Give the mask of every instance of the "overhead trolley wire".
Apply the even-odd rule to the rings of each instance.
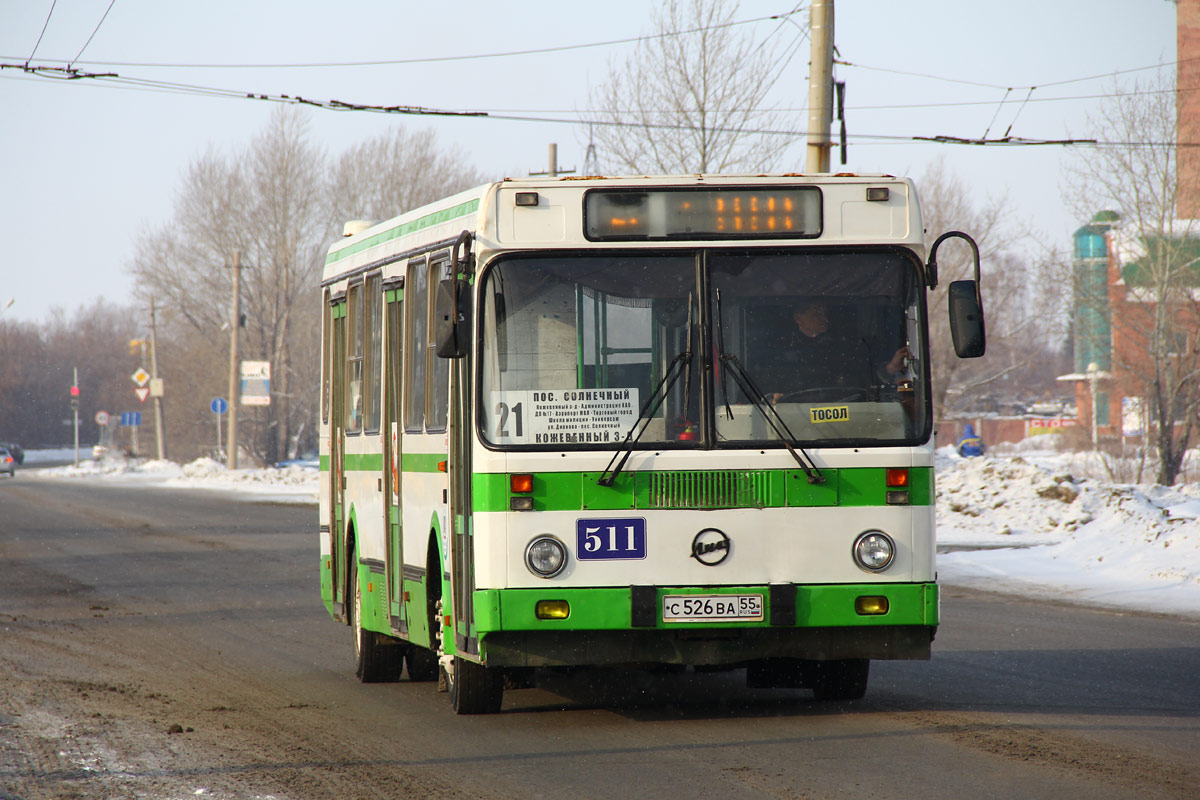
[[[51,18],[55,9],[57,0],[52,0],[51,5],[42,29],[33,49],[30,54],[25,60],[26,65],[33,59],[42,41],[48,27]]]
[[[103,67],[126,67],[229,69],[290,69],[383,66],[478,60],[542,54],[627,44],[773,20],[783,20],[801,11],[798,6],[791,11],[743,20],[735,20],[720,24],[612,40],[499,52],[421,57],[414,58],[343,62],[246,63],[189,63],[110,61],[88,60],[79,63]],[[48,62],[72,64],[59,59],[44,59]]]
[[[97,33],[115,4],[116,0],[110,0],[110,3],[99,21],[77,54],[75,58],[68,62],[68,66],[79,61],[80,58]]]

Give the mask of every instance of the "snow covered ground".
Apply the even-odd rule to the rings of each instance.
[[[942,583],[1104,606],[1200,617],[1200,484],[1181,484],[1171,488],[1113,483],[1085,475],[1093,472],[1080,454],[1036,451],[962,459],[949,447],[937,453],[938,570]],[[38,462],[71,460],[73,450],[31,451],[17,479],[45,477],[113,481],[131,484],[226,490],[257,500],[316,503],[319,473],[309,468],[228,470],[207,458],[183,465],[167,462],[81,461],[80,467],[38,467]]]

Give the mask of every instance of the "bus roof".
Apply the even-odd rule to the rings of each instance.
[[[619,177],[576,177],[509,179],[478,186],[372,225],[332,244],[326,256],[322,283],[328,285],[377,266],[441,247],[449,247],[464,229],[473,232],[483,249],[562,247],[612,247],[614,243],[589,241],[583,229],[583,198],[589,190],[630,188],[634,190],[723,188],[814,187],[821,189],[823,222],[818,236],[788,240],[788,244],[901,244],[923,252],[923,231],[915,190],[910,179],[881,174],[838,174],[832,175],[702,175]],[[678,238],[668,241],[621,241],[623,247],[695,246]],[[536,192],[536,209],[518,208],[517,194]],[[737,245],[780,244],[779,239],[757,239],[738,237]],[[862,186],[889,189],[881,195],[863,192]]]

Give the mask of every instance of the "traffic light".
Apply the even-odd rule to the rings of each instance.
[[[79,407],[80,397],[80,391],[78,385],[72,385],[70,388],[70,403],[73,410],[77,411]]]

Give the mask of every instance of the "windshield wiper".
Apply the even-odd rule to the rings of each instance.
[[[724,344],[720,289],[716,293],[716,332],[719,360],[733,376],[734,381],[764,418],[773,431],[783,442],[788,451],[803,470],[810,484],[822,484],[827,481],[807,453],[797,445],[793,445],[796,439],[776,409],[767,399],[736,356],[725,351]],[[732,412],[726,396],[726,412],[732,419]]]
[[[639,415],[614,453],[603,473],[597,480],[598,485],[611,487],[620,473],[631,454],[633,446],[639,439],[662,404],[671,388],[678,379],[681,373],[690,369],[692,354],[690,349],[680,353],[671,361],[662,379],[640,411]]]
[[[597,481],[599,485],[611,487],[620,473],[632,452],[633,447],[647,428],[650,420],[658,411],[671,388],[678,379],[680,374],[686,374],[684,393],[684,406],[685,414],[690,400],[691,385],[692,335],[692,294],[688,293],[687,318],[685,330],[685,349],[673,358],[665,371],[662,379],[653,391],[600,477]]]

